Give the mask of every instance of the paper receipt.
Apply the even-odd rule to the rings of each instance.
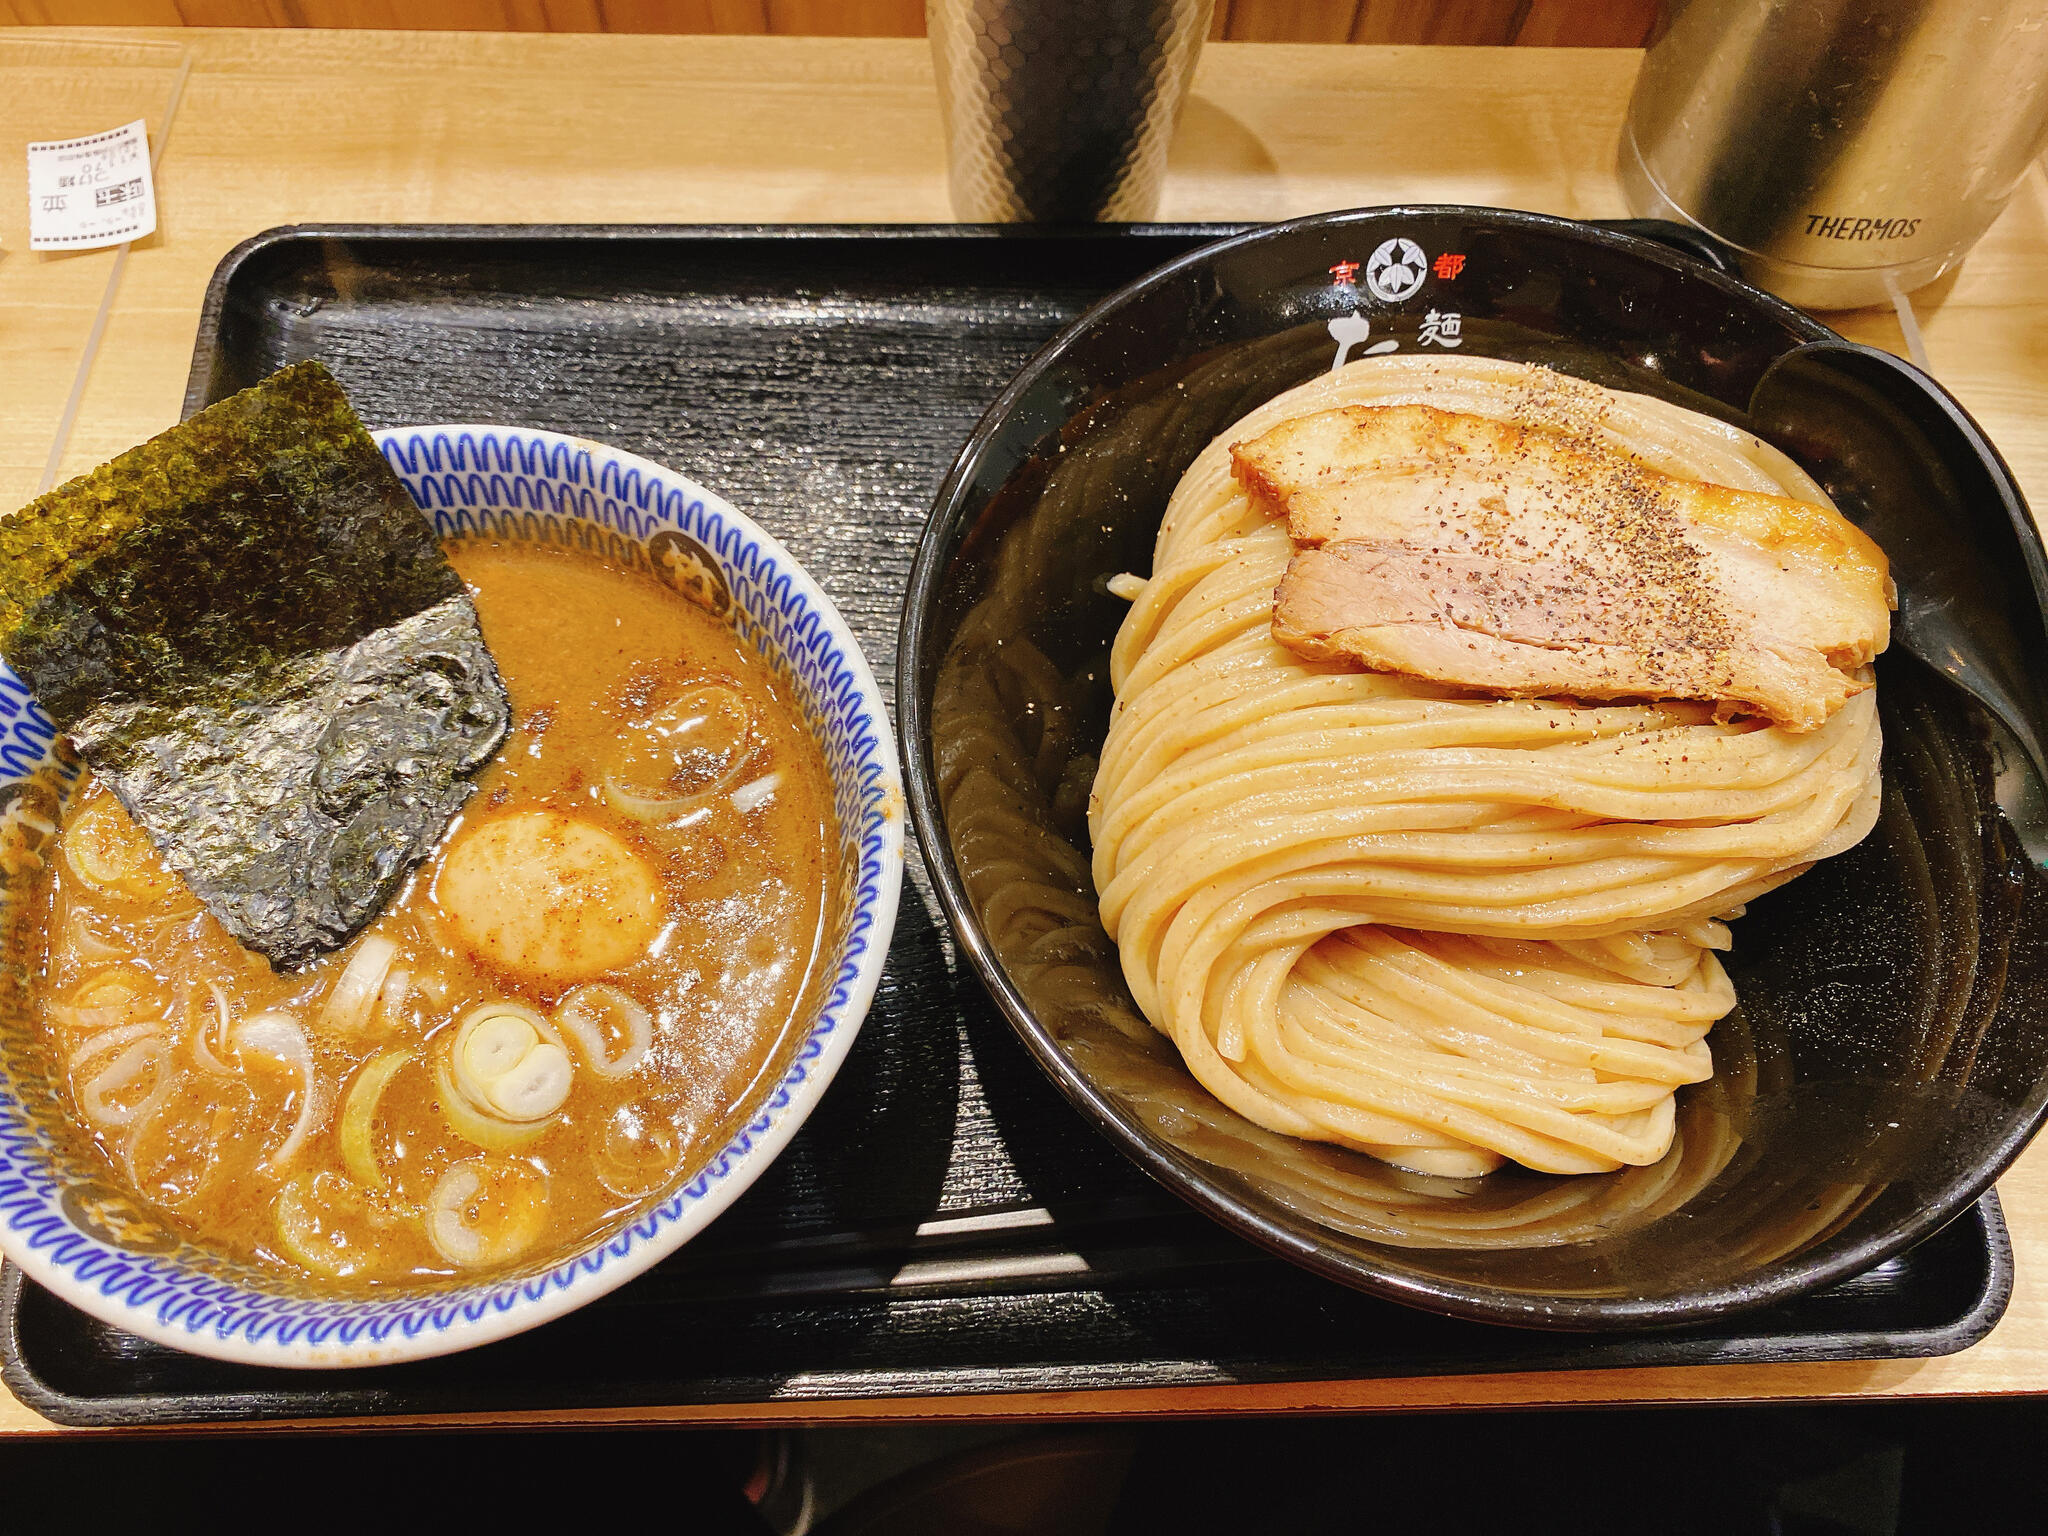
[[[27,147],[30,206],[30,247],[39,250],[73,250],[112,245],[146,236],[156,230],[157,218],[145,121],[137,120],[117,129],[73,140],[30,143]]]

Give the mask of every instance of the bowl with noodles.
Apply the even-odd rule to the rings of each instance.
[[[1634,233],[1502,210],[1426,207],[1327,214],[1219,241],[1108,297],[1036,356],[986,415],[939,492],[906,599],[900,720],[913,819],[959,946],[1033,1055],[1080,1112],[1168,1188],[1261,1246],[1347,1284],[1452,1315],[1560,1329],[1674,1326],[1773,1303],[1856,1274],[1935,1231],[1986,1191],[2048,1111],[2040,938],[2048,921],[2026,752],[2048,726],[2026,690],[2004,695],[1933,641],[1950,556],[1972,561],[1967,623],[2042,655],[2042,545],[2002,461],[1939,388],[1699,259]],[[1925,510],[1964,481],[1979,487],[1944,551]]]

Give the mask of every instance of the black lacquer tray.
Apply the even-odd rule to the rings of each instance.
[[[834,1089],[781,1159],[708,1233],[623,1291],[533,1333],[451,1358],[345,1373],[265,1371],[186,1356],[108,1329],[8,1271],[0,1299],[0,1372],[18,1397],[55,1421],[80,1424],[635,1407],[1680,1364],[1897,1357],[1952,1353],[1988,1333],[2009,1299],[2012,1254],[1992,1195],[1920,1247],[1827,1292],[1708,1328],[1572,1338],[1433,1317],[1344,1289],[1263,1254],[1177,1202],[1096,1135],[1056,1093],[952,953],[915,855],[882,992]],[[1040,345],[1103,293],[1229,229],[1158,226],[1045,233],[949,228],[302,228],[261,235],[230,254],[211,283],[195,353],[188,412],[300,357],[328,361],[371,424],[492,420],[576,432],[655,458],[719,490],[787,544],[832,594],[889,689],[903,585],[935,487],[985,406]]]

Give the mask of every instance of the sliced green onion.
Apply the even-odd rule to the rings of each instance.
[[[394,1049],[375,1056],[359,1070],[345,1100],[339,1126],[339,1139],[344,1162],[354,1180],[365,1188],[382,1189],[388,1182],[376,1159],[373,1138],[377,1106],[392,1077],[415,1056],[411,1049]]]

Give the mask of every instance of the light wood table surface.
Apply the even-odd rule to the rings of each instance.
[[[61,473],[80,472],[177,420],[203,292],[220,257],[251,233],[292,222],[881,222],[949,219],[932,72],[925,44],[915,41],[262,31],[0,31],[0,499],[9,509],[33,496],[115,255],[30,253],[21,172],[24,142],[96,132],[144,115],[156,131],[181,62],[192,65],[158,171],[162,226],[128,261]],[[1170,220],[1269,220],[1348,206],[1413,201],[1484,203],[1592,218],[1625,214],[1611,162],[1638,54],[1622,51],[1223,45],[1207,49],[1176,145],[1160,217]],[[2048,1390],[2048,1143],[2027,1153],[1999,1186],[2016,1248],[2018,1286],[2006,1317],[1985,1341],[1956,1356],[1925,1361],[1696,1367],[559,1415],[473,1416],[455,1422],[610,1422],[1130,1415],[2015,1393]],[[1932,368],[1991,432],[2038,508],[2048,509],[2048,185],[2038,167],[1956,279],[1919,301]],[[1898,321],[1888,311],[1829,317],[1852,337],[1899,350]],[[45,1421],[0,1392],[0,1433],[51,1432]]]

